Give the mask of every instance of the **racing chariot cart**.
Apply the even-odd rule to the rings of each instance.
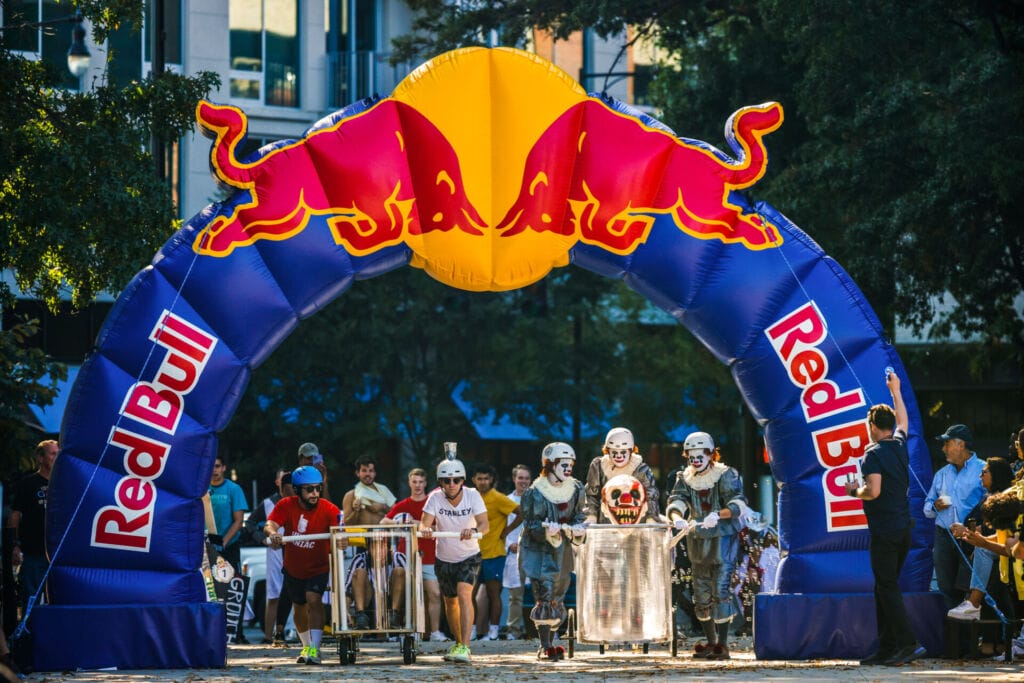
[[[641,524],[631,525],[597,524],[587,527],[586,541],[577,548],[576,567],[577,581],[576,608],[567,610],[566,640],[568,657],[573,658],[575,651],[575,642],[598,644],[601,655],[611,644],[627,644],[648,654],[650,643],[669,643],[672,657],[678,656],[678,641],[671,595],[671,549],[675,541],[672,528],[662,524]]]
[[[338,643],[338,654],[342,665],[355,664],[359,639],[365,635],[393,636],[399,639],[404,664],[414,664],[418,653],[418,639],[424,625],[422,585],[422,570],[417,550],[417,524],[391,524],[387,525],[364,525],[357,528],[331,527],[332,581],[331,624]],[[356,628],[350,609],[351,602],[346,589],[354,558],[351,547],[357,551],[366,550],[365,562],[370,581],[373,610],[369,628]],[[395,592],[402,592],[401,608],[395,613],[390,609]]]

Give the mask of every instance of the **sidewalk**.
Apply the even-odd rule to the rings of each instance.
[[[284,649],[258,645],[231,645],[228,650],[228,666],[224,669],[149,671],[87,671],[32,674],[27,681],[130,683],[176,683],[180,681],[271,683],[336,680],[369,681],[454,681],[463,680],[512,682],[615,681],[755,681],[771,680],[916,681],[1024,681],[1024,662],[1004,663],[996,661],[924,659],[900,668],[860,667],[856,662],[841,660],[788,661],[758,661],[753,657],[751,638],[737,640],[731,661],[708,662],[691,659],[689,646],[680,649],[679,657],[672,659],[667,645],[650,645],[648,654],[609,647],[602,656],[597,645],[576,643],[575,657],[554,664],[536,660],[537,641],[473,641],[473,662],[467,665],[444,662],[441,657],[451,644],[423,642],[415,665],[403,665],[399,643],[363,642],[355,665],[342,666],[333,640],[322,649],[322,667],[295,664],[300,648],[293,646]],[[258,640],[262,635],[251,629],[246,636]]]

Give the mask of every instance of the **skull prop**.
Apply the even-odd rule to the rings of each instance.
[[[602,514],[615,524],[628,525],[639,523],[647,515],[647,496],[644,487],[637,479],[630,475],[617,475],[607,481],[602,490]]]

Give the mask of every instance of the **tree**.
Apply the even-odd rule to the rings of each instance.
[[[540,442],[568,438],[583,454],[595,452],[604,434],[593,427],[611,422],[631,425],[643,443],[668,443],[668,433],[680,424],[697,423],[717,433],[735,435],[739,397],[724,368],[701,345],[669,324],[641,324],[651,306],[619,282],[575,268],[558,269],[536,285],[512,292],[484,293],[461,291],[436,282],[415,268],[403,268],[372,280],[355,283],[348,292],[300,326],[256,372],[235,416],[221,437],[222,447],[245,456],[241,474],[245,480],[293,462],[295,445],[313,439],[329,456],[330,475],[350,473],[347,464],[363,453],[408,448],[417,464],[430,468],[439,460],[441,441],[455,440],[471,460],[479,456],[483,444],[451,396],[461,384],[462,397],[476,409],[471,418],[492,411],[530,429]],[[394,472],[381,472],[384,481],[401,480]]]
[[[723,120],[737,107],[774,98],[786,106],[786,124],[770,139],[771,173],[754,191],[791,216],[852,274],[892,334],[896,317],[919,332],[929,325],[937,337],[955,331],[980,335],[993,344],[1013,344],[1017,358],[1024,358],[1024,321],[1018,307],[1024,288],[1024,250],[1019,179],[1024,163],[1023,13],[1019,3],[936,1],[909,3],[798,0],[677,2],[671,1],[511,0],[500,5],[419,0],[411,4],[421,13],[413,34],[396,41],[396,58],[428,54],[458,46],[481,44],[491,30],[498,30],[503,44],[523,45],[534,26],[561,37],[587,26],[603,37],[619,33],[624,25],[633,26],[632,37],[650,38],[669,55],[656,76],[653,95],[667,122],[681,134],[717,144]]]
[[[502,293],[481,293],[456,290],[433,280],[417,269],[406,268],[355,285],[343,296],[301,326],[256,373],[239,411],[223,438],[230,447],[251,452],[261,443],[289,444],[313,438],[344,462],[379,448],[383,439],[404,444],[424,467],[439,459],[441,441],[475,442],[477,436],[451,396],[465,382],[464,398],[484,412],[493,408],[532,428],[543,438],[572,418],[577,396],[568,385],[572,355],[596,354],[599,347],[588,316],[587,348],[572,349],[572,311],[549,309],[545,287]],[[600,394],[596,375],[586,383],[591,402]],[[265,471],[278,460],[282,445],[261,466]],[[615,286],[612,281],[592,285],[593,293]],[[555,289],[565,289],[565,278],[558,278]]]
[[[70,296],[73,307],[83,308],[101,291],[119,291],[180,225],[168,187],[154,175],[155,164],[147,149],[153,129],[169,138],[180,137],[192,128],[195,103],[220,84],[218,75],[206,71],[190,77],[169,73],[118,88],[101,81],[91,89],[75,92],[59,89],[60,75],[43,63],[27,60],[9,51],[0,32],[0,202],[0,269],[11,273],[20,290],[43,301],[55,312],[61,296]],[[20,326],[0,331],[3,366],[10,369],[0,387],[0,432],[30,438],[20,428],[20,410],[28,403],[46,404],[52,399],[55,379],[63,376],[63,369],[30,347],[34,321],[24,321]],[[91,23],[96,41],[102,41],[111,28],[124,21],[140,25],[145,3],[139,0],[87,0],[77,4]],[[9,287],[0,280],[0,306],[10,306],[14,296]],[[39,383],[46,372],[52,377],[49,386]],[[17,23],[10,11],[6,12],[7,23]]]

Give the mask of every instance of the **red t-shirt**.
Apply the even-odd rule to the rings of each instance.
[[[301,535],[326,533],[330,531],[330,527],[338,525],[341,512],[339,508],[329,501],[321,499],[314,510],[305,510],[300,504],[297,495],[279,500],[267,519],[288,530],[288,535]],[[294,578],[305,579],[329,572],[330,566],[330,541],[325,539],[293,542],[284,544],[283,562],[284,570]]]
[[[408,513],[414,520],[419,521],[422,517],[424,507],[427,501],[427,497],[420,501],[415,501],[410,498],[407,498],[396,503],[386,515],[387,518],[393,519],[398,515],[402,513]],[[424,565],[433,565],[435,562],[435,544],[437,542],[433,539],[418,539],[418,546],[421,552],[421,563]]]

